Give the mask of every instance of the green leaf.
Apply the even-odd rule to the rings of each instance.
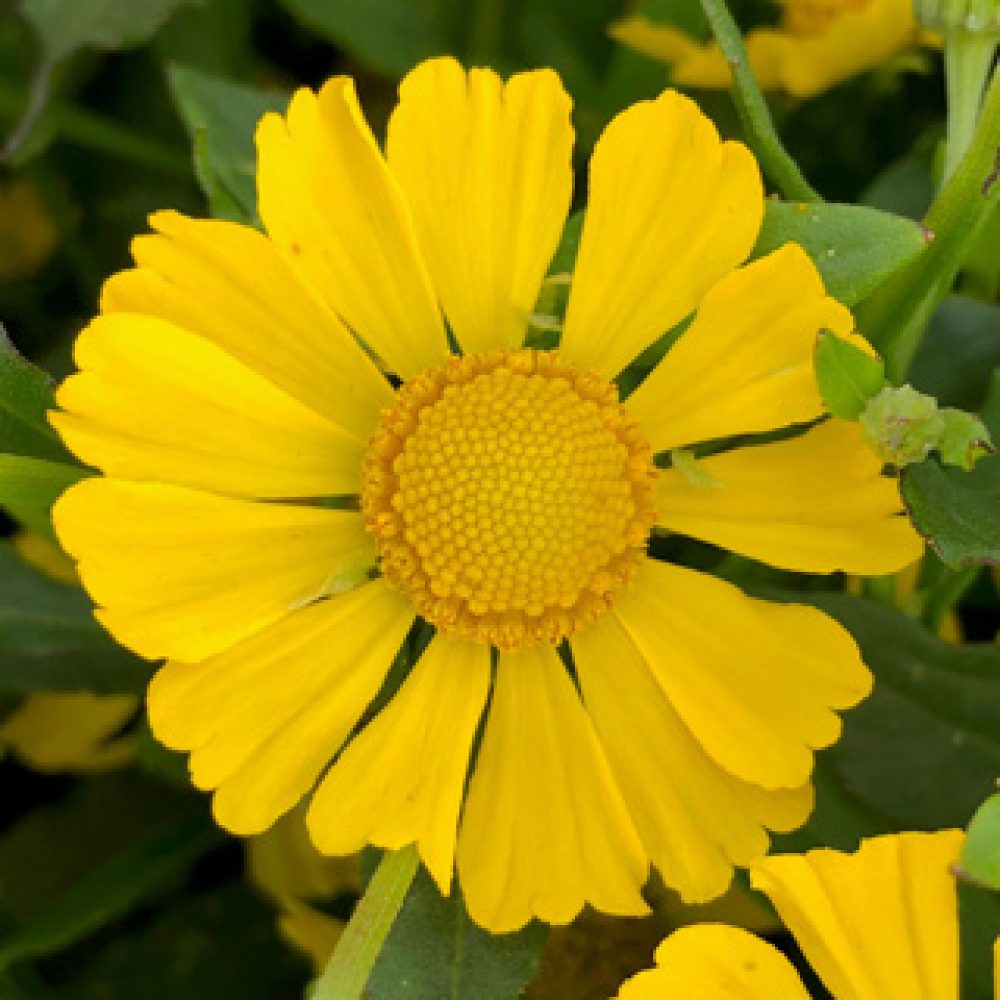
[[[1000,771],[1000,646],[990,643],[950,646],[931,634],[917,621],[887,606],[839,594],[770,593],[766,596],[801,602],[804,598],[839,621],[852,633],[874,677],[874,690],[861,704],[845,713],[843,735],[835,745],[818,755],[816,776],[817,806],[802,830],[780,838],[780,850],[803,850],[825,844],[852,851],[860,837],[906,829],[961,828],[991,790]]]
[[[0,451],[58,461],[71,460],[46,418],[47,411],[55,407],[51,382],[47,375],[20,355],[0,325]]]
[[[272,907],[245,885],[235,882],[196,895],[172,900],[172,905],[161,907],[137,924],[119,929],[82,968],[77,967],[68,982],[62,982],[51,1000],[110,1000],[117,997],[138,1000],[212,1000],[231,997],[240,1000],[274,1000],[301,997],[308,973],[304,959],[279,940],[275,932],[276,916]]]
[[[937,310],[918,349],[907,378],[916,388],[937,398],[941,404],[971,411],[979,411],[987,394],[992,374],[1000,365],[1000,305],[952,295]]]
[[[850,307],[865,298],[889,276],[917,257],[925,246],[925,231],[913,221],[873,209],[851,205],[812,203],[794,203],[768,200],[764,220],[753,255],[758,258],[791,241],[800,244],[816,264],[830,295]]]
[[[984,886],[1000,891],[1000,793],[995,793],[978,808],[969,825],[960,860],[960,865],[965,875]]]
[[[982,420],[973,414],[950,408],[946,408],[939,411],[942,422],[942,427],[937,446],[941,462],[947,465],[957,466],[969,472],[980,459],[994,452],[989,432]]]
[[[113,50],[135,46],[149,39],[181,3],[191,0],[67,0],[20,0],[20,13],[33,27],[43,45],[46,63],[54,64],[76,50],[85,47]]]
[[[82,939],[112,920],[125,914],[140,902],[178,880],[198,857],[220,841],[222,834],[207,816],[197,815],[168,824],[83,877],[15,933],[0,941],[0,969],[5,969],[15,962],[51,953]]]
[[[468,0],[422,0],[418,4],[408,0],[338,0],[334,3],[324,0],[281,0],[282,4],[310,30],[334,42],[371,67],[390,76],[400,76],[426,57],[451,53],[464,54]]]
[[[422,868],[414,882],[369,979],[366,996],[373,1000],[513,1000],[536,975],[547,933],[543,925],[536,922],[513,934],[492,935],[470,922],[457,888],[449,897],[442,897],[428,874]]]
[[[868,401],[886,386],[884,365],[881,359],[865,352],[856,346],[828,331],[819,331],[814,354],[814,363],[817,382],[821,397],[826,407],[833,416],[848,420],[856,420],[864,409]]]
[[[93,619],[91,603],[80,589],[48,579],[21,561],[7,543],[0,543],[0,691],[13,692],[90,690],[98,693],[141,692],[150,678],[151,667],[117,645]]]
[[[33,530],[48,537],[53,538],[50,516],[51,507],[62,491],[88,474],[82,468],[35,458],[0,453],[0,506],[4,507],[18,520]]]
[[[992,455],[978,462],[973,470],[945,469],[932,460],[905,468],[901,478],[901,492],[915,527],[926,538],[943,561],[953,568],[982,564],[1000,564],[1000,456]],[[982,413],[984,425],[994,438],[1000,438],[1000,371],[996,371]]]
[[[217,217],[250,223],[256,218],[255,151],[253,137],[258,120],[269,111],[283,112],[290,98],[286,91],[256,89],[196,70],[174,65],[167,74],[172,97],[193,144],[196,174],[209,203],[210,211]]]

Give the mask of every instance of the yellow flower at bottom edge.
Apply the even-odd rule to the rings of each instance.
[[[784,0],[782,21],[779,27],[749,30],[745,39],[749,63],[762,89],[786,92],[794,97],[809,98],[922,44],[933,43],[915,20],[912,0]],[[729,65],[716,43],[699,43],[678,29],[655,23],[638,14],[614,23],[610,29],[611,36],[643,54],[672,65],[672,82],[686,87],[727,88],[731,83]]]
[[[851,333],[851,314],[827,296],[806,253],[792,244],[743,267],[760,227],[764,200],[757,163],[741,143],[725,142],[693,103],[673,91],[626,110],[608,126],[591,159],[589,203],[559,353],[522,349],[527,319],[564,226],[572,188],[570,102],[556,74],[542,70],[508,80],[440,58],[420,65],[403,80],[382,156],[347,77],[295,93],[286,116],[266,115],[257,130],[259,210],[266,232],[161,212],[132,246],[137,266],[105,284],[102,311],[76,341],[78,372],[60,387],[52,420],[71,449],[105,474],[74,486],[57,503],[53,518],[107,629],[142,656],[168,658],[149,689],[150,724],[164,743],[189,752],[193,783],[214,793],[218,822],[239,834],[260,833],[314,789],[306,818],[315,846],[329,855],[412,843],[444,893],[455,864],[471,918],[493,931],[571,920],[586,902],[610,914],[641,914],[649,861],[692,902],[721,894],[733,871],[767,852],[768,831],[796,828],[811,810],[813,751],[838,739],[840,710],[862,699],[872,682],[848,633],[814,608],[754,601],[729,583],[648,557],[645,541],[654,523],[795,571],[888,573],[917,558],[921,545],[855,425],[829,420],[787,440],[721,453],[701,463],[720,489],[699,489],[677,471],[656,471],[652,455],[678,446],[813,421],[824,413],[811,370],[816,330]],[[623,402],[612,380],[642,350],[693,311],[690,328],[639,388]],[[418,619],[434,634],[389,704],[372,719],[367,711]],[[465,353],[453,354],[443,318]],[[356,497],[355,510],[322,499]]]
[[[905,833],[864,840],[857,852],[849,855],[821,848],[802,855],[773,856],[751,866],[751,883],[770,898],[810,964],[836,1000],[959,1000],[959,936],[956,887],[951,867],[958,859],[964,834],[957,829],[933,833]],[[679,930],[664,940],[656,952],[657,968],[639,974],[622,987],[617,1000],[686,1000],[691,997],[712,1000],[808,1000],[809,995],[790,963],[775,948],[746,931],[722,925],[699,925]]]

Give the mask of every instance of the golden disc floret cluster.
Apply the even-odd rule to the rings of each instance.
[[[636,422],[620,406],[616,388],[593,373],[576,370],[552,352],[522,350],[456,358],[405,383],[368,444],[364,466],[361,504],[366,526],[377,540],[383,576],[411,596],[420,614],[446,634],[471,638],[509,651],[542,642],[557,643],[605,611],[639,563],[654,519],[652,453]]]

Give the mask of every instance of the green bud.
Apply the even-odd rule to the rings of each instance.
[[[915,0],[914,8],[916,16],[922,25],[929,30],[947,35],[958,34],[977,36],[1000,35],[1000,0]]]
[[[879,458],[898,467],[922,461],[937,444],[945,427],[935,399],[919,392],[908,385],[897,388],[887,387],[869,401],[859,420],[863,432]]]

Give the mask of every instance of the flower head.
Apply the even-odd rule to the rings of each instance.
[[[413,843],[444,892],[456,862],[470,916],[493,931],[571,919],[586,901],[609,913],[639,914],[650,861],[691,901],[722,893],[733,870],[767,851],[767,830],[791,830],[810,812],[813,750],[837,740],[840,710],[863,698],[871,681],[848,634],[814,608],[754,601],[726,582],[651,558],[645,544],[653,523],[794,571],[886,573],[913,561],[921,545],[901,514],[899,496],[853,426],[830,420],[796,435],[699,460],[718,488],[704,489],[652,457],[684,445],[805,424],[824,416],[810,362],[817,330],[852,331],[850,313],[828,297],[805,252],[792,244],[744,267],[762,221],[763,195],[758,168],[744,145],[724,141],[692,102],[673,92],[627,110],[609,125],[591,159],[589,204],[558,352],[525,349],[526,324],[562,231],[572,192],[570,102],[553,72],[522,73],[508,80],[440,58],[420,65],[403,82],[383,155],[362,117],[349,79],[296,93],[285,116],[268,115],[258,127],[260,215],[266,231],[160,212],[133,248],[137,266],[106,283],[101,314],[77,340],[78,372],[61,386],[53,421],[70,447],[104,473],[65,493],[53,516],[109,631],[141,655],[166,658],[149,691],[150,723],[163,742],[189,752],[194,784],[213,792],[218,821],[243,835],[262,831],[312,790],[306,819],[315,844],[329,855]],[[686,319],[686,332],[635,392],[624,399],[613,380],[645,347]]]
[[[931,40],[919,27],[911,0],[783,0],[780,26],[750,30],[745,38],[749,64],[763,89],[785,92],[795,97],[809,98]],[[651,57],[671,64],[673,82],[684,86],[718,88],[729,87],[731,76],[725,57],[715,43],[703,45],[677,29],[653,23],[638,14],[611,25],[614,38]]]
[[[952,866],[957,862],[964,834],[958,829],[932,833],[904,833],[865,840],[851,856],[827,849],[767,858],[751,867],[751,883],[769,897],[810,963],[836,1000],[959,1000],[958,904]],[[775,948],[746,931],[715,923],[687,927],[670,935],[656,951],[657,968],[638,974],[621,987],[618,1000],[679,1000],[690,997],[705,998],[808,1000],[809,994],[791,965]]]

